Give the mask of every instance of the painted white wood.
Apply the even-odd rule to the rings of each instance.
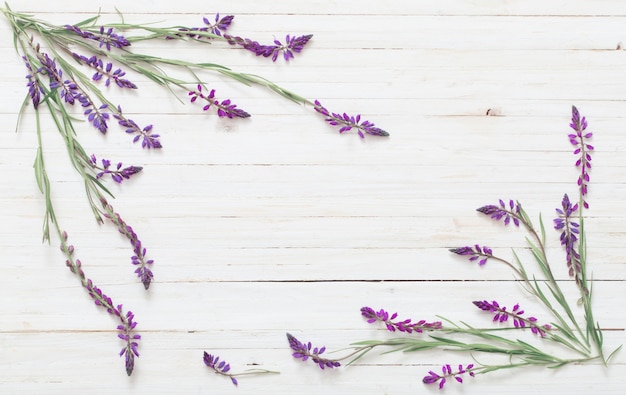
[[[178,43],[136,44],[157,56],[219,62],[235,70],[260,74],[309,99],[320,99],[331,111],[361,114],[392,134],[386,139],[339,135],[312,110],[273,96],[268,90],[236,84],[209,73],[203,74],[220,93],[254,115],[246,121],[221,120],[182,99],[182,104],[145,79],[129,73],[141,88],[135,93],[110,91],[112,99],[122,101],[125,113],[142,125],[153,123],[165,146],[161,152],[144,152],[113,126],[104,138],[86,124],[77,131],[86,150],[125,164],[144,165],[144,172],[121,186],[107,184],[116,197],[111,203],[137,232],[154,261],[155,282],[148,293],[133,276],[128,243],[111,225],[97,226],[86,203],[83,187],[66,157],[65,147],[51,124],[44,125],[44,142],[57,214],[89,276],[118,303],[135,312],[142,341],[134,375],[126,378],[112,319],[97,309],[65,265],[55,237],[50,245],[40,243],[44,204],[31,171],[35,153],[34,120],[28,110],[15,134],[18,109],[26,91],[23,65],[13,50],[11,33],[4,21],[0,26],[0,81],[4,89],[0,101],[0,377],[0,394],[130,393],[195,394],[235,390],[227,379],[214,376],[202,363],[202,350],[221,355],[237,372],[256,366],[282,372],[273,376],[241,378],[238,394],[393,394],[438,392],[421,384],[421,377],[445,363],[471,363],[471,358],[444,352],[379,355],[376,351],[353,366],[328,372],[290,358],[285,331],[333,350],[347,347],[351,342],[388,336],[384,329],[371,327],[358,314],[363,305],[396,311],[403,317],[432,320],[438,315],[487,327],[490,319],[471,305],[472,300],[497,299],[509,306],[518,303],[541,319],[546,313],[520,289],[504,266],[492,262],[481,268],[449,253],[448,248],[479,243],[510,259],[512,246],[527,260],[523,231],[495,224],[475,212],[475,208],[509,198],[519,199],[535,222],[542,212],[548,235],[548,251],[557,279],[568,281],[557,233],[550,225],[563,194],[577,195],[575,159],[567,137],[571,104],[575,104],[588,119],[596,148],[591,171],[588,252],[596,289],[596,318],[605,329],[607,350],[625,343],[623,305],[626,294],[626,263],[623,256],[626,189],[625,91],[626,52],[617,48],[625,39],[626,8],[619,1],[332,1],[236,1],[217,3],[138,0],[117,5],[129,21],[193,25],[216,12],[236,14],[232,32],[266,41],[296,33],[314,33],[310,46],[289,64],[269,62],[230,48],[187,47]],[[447,393],[621,393],[626,362],[623,350],[608,369],[596,363],[566,367],[557,371],[537,369],[493,374],[446,385]],[[10,6],[58,23],[76,22],[98,13],[99,5],[81,1],[50,2],[22,0]],[[114,4],[101,4],[102,20],[115,21]]]

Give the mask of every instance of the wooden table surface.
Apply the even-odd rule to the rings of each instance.
[[[32,108],[27,109],[17,134],[14,129],[26,88],[26,69],[14,50],[10,25],[0,22],[0,77],[3,88],[0,102],[0,394],[138,393],[179,394],[396,394],[439,393],[437,387],[423,385],[421,377],[445,364],[472,363],[469,355],[442,351],[381,355],[376,350],[352,366],[329,371],[292,359],[285,332],[333,351],[360,340],[389,338],[383,327],[368,325],[358,311],[364,306],[398,312],[400,318],[435,320],[438,315],[489,328],[490,318],[470,303],[475,300],[500,300],[508,306],[518,303],[540,319],[547,315],[500,264],[478,266],[448,252],[449,247],[485,244],[507,257],[516,246],[526,259],[524,231],[492,222],[474,210],[502,199],[518,199],[535,222],[542,212],[548,234],[548,252],[555,262],[558,279],[568,280],[564,257],[552,220],[564,194],[577,196],[575,157],[568,139],[572,104],[587,118],[595,147],[588,199],[588,262],[594,278],[595,317],[604,329],[607,351],[625,343],[626,246],[626,50],[626,8],[621,1],[399,1],[349,0],[271,1],[106,2],[21,0],[8,2],[13,8],[59,24],[75,23],[101,11],[103,21],[117,21],[115,5],[129,22],[197,26],[217,12],[236,15],[231,31],[266,43],[289,34],[314,34],[308,46],[290,62],[274,62],[225,46],[191,46],[176,42],[140,43],[137,47],[159,56],[217,63],[265,77],[309,99],[318,99],[332,111],[359,114],[391,133],[388,138],[339,133],[310,108],[297,105],[258,87],[247,87],[210,73],[205,75],[215,89],[254,115],[246,120],[223,120],[135,75],[139,90],[131,94],[110,93],[125,102],[125,111],[141,124],[153,123],[165,148],[145,151],[114,127],[105,137],[84,123],[77,123],[78,138],[90,152],[144,168],[142,173],[121,185],[106,183],[115,195],[114,206],[139,235],[154,262],[154,282],[147,293],[132,272],[129,243],[110,224],[98,225],[91,214],[80,179],[71,167],[63,142],[49,121],[43,125],[47,164],[59,223],[68,232],[87,273],[112,298],[134,312],[142,338],[134,375],[126,377],[113,319],[96,307],[66,267],[55,236],[50,244],[40,244],[45,200],[38,191],[32,167],[37,146]],[[616,394],[626,392],[626,353],[622,350],[607,369],[598,362],[552,370],[535,368],[498,372],[445,384],[449,394],[573,393]],[[241,377],[238,388],[210,372],[202,362],[203,350],[221,356],[238,372],[255,366],[281,372],[277,375]]]

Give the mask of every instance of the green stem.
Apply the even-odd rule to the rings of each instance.
[[[570,322],[575,328],[576,332],[579,334],[587,349],[589,346],[589,340],[580,327],[560,287],[553,274],[545,251],[544,238],[539,236],[533,226],[526,212],[520,206],[520,214],[515,216],[521,221],[536,243],[536,244],[527,239],[530,249],[538,264],[541,270],[547,278],[548,284],[548,288],[553,297],[561,307],[567,316]],[[570,332],[572,336],[578,339],[570,329],[568,325],[560,314],[556,311],[540,289],[537,281],[535,279],[534,294],[540,298],[544,304],[548,307],[555,317],[561,324],[562,329]],[[582,345],[580,339],[576,341]]]

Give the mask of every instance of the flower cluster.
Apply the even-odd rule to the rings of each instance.
[[[449,249],[449,251],[458,255],[469,256],[469,261],[477,261],[480,266],[484,265],[488,259],[493,257],[493,252],[491,248],[484,246],[480,246],[477,244],[473,246],[467,246]]]
[[[449,364],[444,364],[441,369],[442,373],[438,374],[432,371],[429,371],[429,374],[422,379],[423,383],[428,384],[432,384],[439,383],[439,389],[443,389],[446,382],[448,378],[453,378],[459,383],[463,383],[462,374],[468,373],[469,376],[473,377],[475,376],[474,369],[475,369],[473,364],[469,364],[465,367],[461,364],[458,365],[457,371],[453,371]]]
[[[96,105],[85,91],[71,78],[67,79],[63,79],[63,70],[56,65],[56,61],[47,54],[40,51],[40,45],[34,47],[40,66],[35,73],[29,74],[29,80],[37,79],[36,74],[46,75],[49,79],[49,87],[51,91],[58,92],[60,97],[69,105],[74,105],[77,100],[83,108],[83,113],[92,125],[104,135],[108,129],[107,121],[110,115],[105,111],[109,105],[105,103],[100,105]],[[39,99],[30,92],[31,98],[35,107]],[[32,65],[27,62],[27,68],[32,72]],[[42,86],[39,82],[37,85]]]
[[[369,307],[362,307],[361,314],[369,323],[382,322],[390,332],[420,332],[433,329],[440,329],[425,336],[398,337],[385,340],[367,340],[352,343],[352,351],[347,356],[330,361],[338,362],[352,357],[350,364],[376,347],[390,347],[390,352],[414,352],[437,349],[449,351],[464,352],[478,360],[475,355],[481,353],[500,358],[500,362],[495,362],[488,365],[460,364],[456,370],[449,364],[442,365],[440,373],[431,370],[422,380],[424,384],[438,384],[440,390],[451,379],[461,383],[467,375],[471,377],[500,370],[532,366],[555,369],[568,364],[578,364],[600,360],[606,365],[621,347],[606,356],[603,347],[603,335],[600,325],[594,320],[590,291],[587,286],[586,253],[582,208],[589,208],[585,200],[591,158],[588,152],[595,149],[584,141],[591,137],[584,117],[573,107],[571,128],[577,132],[568,136],[575,147],[574,154],[579,156],[575,166],[581,170],[578,182],[580,194],[578,203],[572,203],[565,193],[553,224],[560,233],[560,241],[566,252],[569,272],[574,278],[582,296],[575,301],[583,311],[584,325],[580,324],[574,306],[561,288],[561,281],[556,281],[546,249],[546,234],[541,217],[539,230],[534,228],[529,216],[518,202],[499,200],[498,204],[482,206],[478,211],[505,225],[512,223],[527,233],[526,244],[538,273],[529,273],[522,256],[513,250],[513,259],[508,260],[494,255],[491,248],[479,245],[451,248],[451,252],[483,265],[490,259],[500,262],[511,269],[525,291],[539,302],[553,320],[548,324],[540,324],[535,316],[527,316],[518,303],[510,310],[496,301],[480,300],[472,302],[476,307],[493,315],[492,321],[500,324],[512,321],[513,328],[480,328],[461,321],[455,321],[442,317],[445,327],[439,322],[428,324],[424,321],[397,320],[397,313],[390,314],[384,309],[377,311]],[[294,357],[305,360],[322,353],[326,348],[312,348],[311,343],[304,344],[287,334]],[[524,340],[501,334],[510,332],[503,329],[526,329],[541,338],[542,344],[549,341],[552,347],[537,347]],[[358,119],[334,114],[329,119],[341,126],[340,132],[347,131]],[[558,348],[576,357],[559,356]],[[327,366],[324,362],[315,361],[322,367]],[[317,110],[328,117],[328,111]],[[578,214],[578,223],[574,220]]]
[[[228,377],[230,378],[232,383],[236,386],[238,385],[238,382],[234,375],[230,373],[230,365],[224,360],[220,361],[219,356],[215,356],[211,354],[209,354],[205,351],[203,355],[203,360],[206,366],[213,370],[217,374]]]
[[[358,134],[361,138],[364,138],[364,134],[379,136],[388,136],[389,134],[385,131],[375,126],[375,124],[368,121],[367,120],[361,121],[361,115],[351,116],[345,113],[341,114],[337,113],[332,113],[321,104],[318,99],[314,101],[316,111],[326,117],[325,119],[331,126],[340,126],[339,133],[343,133],[352,130],[353,128],[357,130]]]
[[[420,320],[413,323],[411,319],[407,319],[400,321],[394,321],[398,315],[397,313],[390,314],[383,309],[376,311],[369,307],[362,307],[361,312],[362,316],[366,318],[368,323],[383,322],[388,330],[392,332],[398,331],[403,332],[410,333],[414,332],[421,333],[425,330],[437,330],[442,329],[442,323],[438,321],[430,323],[424,320]]]
[[[574,106],[572,106],[572,116],[570,126],[574,131],[574,133],[568,135],[571,144],[575,147],[574,152],[579,157],[574,165],[581,170],[577,181],[584,208],[590,207],[583,197],[587,195],[590,178],[588,173],[591,168],[591,159],[590,151],[594,150],[593,146],[585,141],[589,139],[593,136],[592,132],[588,132],[586,131],[588,124],[586,118],[580,115],[578,109]]]
[[[209,93],[206,95],[202,92],[203,88],[201,84],[197,84],[197,90],[188,92],[188,95],[191,96],[190,102],[193,103],[200,99],[205,101],[206,103],[203,107],[203,111],[207,111],[213,104],[217,109],[217,113],[219,117],[226,117],[231,119],[236,117],[239,118],[246,118],[250,117],[250,114],[239,108],[228,99],[221,101],[215,98],[215,89],[211,89]]]
[[[477,211],[489,216],[493,219],[498,221],[504,218],[504,224],[508,225],[512,220],[515,226],[519,227],[521,218],[520,214],[521,206],[518,202],[514,202],[513,200],[509,200],[508,207],[502,199],[499,199],[499,205],[489,205],[483,206],[477,209]]]
[[[76,24],[55,25],[22,13],[13,12],[6,3],[0,10],[12,27],[16,51],[25,63],[28,94],[26,98],[32,102],[37,119],[36,133],[41,137],[43,129],[39,121],[43,114],[55,126],[66,146],[72,164],[85,183],[86,195],[97,221],[110,220],[129,241],[133,250],[131,261],[140,280],[147,291],[153,280],[152,266],[154,261],[146,256],[147,251],[135,232],[103,197],[111,194],[100,180],[107,175],[118,184],[142,171],[140,166],[129,166],[88,155],[80,143],[73,114],[65,106],[78,106],[88,123],[104,135],[109,131],[109,122],[115,122],[144,148],[161,148],[160,135],[154,133],[152,124],[142,127],[123,113],[122,107],[108,98],[106,88],[135,89],[139,88],[127,77],[127,71],[155,83],[176,95],[176,90],[189,93],[192,102],[201,101],[205,111],[213,106],[219,117],[246,118],[251,115],[228,100],[217,100],[214,90],[207,90],[205,73],[213,73],[247,85],[257,85],[298,104],[315,106],[316,111],[326,115],[328,122],[341,128],[340,132],[357,129],[362,138],[366,134],[385,136],[389,135],[369,121],[362,121],[360,114],[355,117],[330,113],[322,106],[255,74],[237,72],[220,64],[175,59],[139,53],[129,47],[137,41],[180,38],[206,43],[222,42],[226,45],[234,45],[274,61],[281,56],[287,62],[303,50],[313,35],[287,35],[283,41],[276,39],[269,45],[227,34],[234,17],[215,15],[214,21],[204,18],[202,28],[160,27],[122,22],[109,25],[97,26],[98,15]],[[127,374],[132,373],[141,337],[135,333],[136,323],[132,312],[124,311],[121,304],[116,304],[84,275],[80,260],[73,258],[74,247],[66,244],[67,235],[61,232],[56,216],[44,159],[44,149],[39,137],[34,169],[37,184],[45,199],[44,240],[50,240],[50,227],[55,226],[61,238],[67,265],[77,276],[95,303],[119,320],[118,336],[125,344],[119,355],[125,357]],[[322,357],[326,348],[315,348],[288,335],[295,356],[305,360],[310,359],[323,368],[340,367],[339,361]],[[228,364],[207,353],[204,360],[208,367],[231,378],[237,384]],[[388,321],[388,325],[406,332],[426,329],[432,324]],[[175,78],[165,72],[169,68],[187,72],[196,77],[193,83]],[[34,41],[34,36],[45,40],[44,50]],[[239,374],[273,373],[261,369]],[[47,107],[44,114],[39,111],[42,103]],[[197,84],[197,90],[191,90],[188,86]]]
[[[311,341],[305,344],[301,342],[291,334],[287,333],[287,337],[290,347],[293,351],[292,356],[297,359],[304,361],[308,360],[309,358],[322,369],[329,368],[335,368],[341,366],[340,362],[337,360],[329,359],[319,356],[324,353],[326,349],[325,347],[317,348],[319,347],[312,347]]]
[[[97,179],[99,179],[106,174],[109,174],[114,181],[121,184],[124,179],[128,179],[135,174],[140,173],[143,167],[137,166],[130,166],[123,168],[121,167],[123,166],[122,162],[118,162],[114,169],[111,169],[111,164],[110,160],[106,159],[101,159],[101,166],[98,166],[97,159],[95,155],[91,155],[90,162],[93,168],[99,171],[96,176]]]
[[[509,316],[512,317],[515,328],[525,328],[528,324],[533,334],[538,334],[543,338],[546,334],[546,330],[551,330],[551,326],[547,324],[542,326],[537,325],[537,318],[533,317],[522,317],[524,310],[521,310],[519,304],[515,304],[513,308],[509,313],[504,306],[501,307],[497,301],[488,302],[487,300],[475,301],[472,303],[482,310],[494,313],[493,321],[502,323],[509,320]]]

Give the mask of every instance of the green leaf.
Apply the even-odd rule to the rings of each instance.
[[[38,147],[35,159],[33,166],[34,168],[37,185],[41,193],[44,193],[44,175],[43,158],[42,154],[41,147]]]

